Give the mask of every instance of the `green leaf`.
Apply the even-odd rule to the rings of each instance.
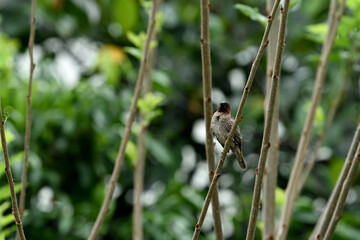
[[[152,93],[147,93],[143,98],[139,99],[138,104],[138,108],[144,113],[145,117],[145,125],[149,125],[152,120],[159,116],[161,116],[162,112],[158,107],[163,100],[163,95],[156,94],[156,95]]]
[[[5,210],[9,209],[11,207],[11,203],[10,201],[7,201],[3,202],[0,206],[0,215],[2,215]]]
[[[11,194],[10,193],[10,189],[8,185],[3,185],[5,186],[0,187],[0,201],[3,200],[10,198]],[[21,189],[21,183],[16,183],[15,186],[15,192],[18,193]]]
[[[11,116],[13,108],[10,106],[6,106],[4,109],[4,119],[5,117],[4,121],[5,123],[7,119]]]
[[[258,22],[265,26],[267,22],[267,17],[263,16],[265,15],[260,14],[258,8],[253,8],[249,6],[243,4],[237,3],[239,4],[235,4],[235,8],[237,9],[246,16],[253,20]]]
[[[136,166],[138,158],[137,149],[136,145],[131,141],[128,141],[126,148],[125,155],[126,153],[126,155],[130,160],[132,166]]]
[[[284,205],[285,199],[285,191],[282,189],[278,187],[277,186],[275,191],[276,197],[276,205],[282,207]]]
[[[130,42],[136,47],[140,49],[142,49],[145,41],[146,35],[146,33],[145,32],[141,32],[138,34],[133,33],[135,32],[129,31],[126,34],[127,37]]]
[[[113,5],[111,10],[113,19],[122,26],[123,30],[126,31],[134,29],[137,25],[139,21],[140,16],[139,12],[138,1],[128,0],[115,0],[111,2],[113,3]]]
[[[134,47],[124,47],[125,52],[129,53],[131,55],[140,60],[142,57],[143,52],[139,49]]]
[[[4,216],[3,215],[0,219],[0,224],[1,228],[5,228],[3,227],[15,221],[14,215],[11,213],[9,214],[8,214]]]

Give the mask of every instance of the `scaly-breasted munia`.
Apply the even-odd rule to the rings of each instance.
[[[222,101],[220,105],[217,110],[212,117],[210,129],[212,132],[213,136],[215,136],[219,143],[224,147],[226,140],[231,129],[234,124],[234,120],[231,114],[231,110],[230,105],[227,101]],[[238,126],[233,137],[231,140],[230,147],[231,151],[233,152],[237,159],[241,168],[246,169],[247,167],[242,151],[241,134]]]

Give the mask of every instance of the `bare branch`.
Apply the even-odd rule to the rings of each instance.
[[[11,196],[12,210],[14,215],[18,233],[21,240],[26,240],[25,235],[23,229],[21,217],[19,211],[16,195],[15,189],[14,184],[15,186],[15,179],[13,178],[10,164],[5,133],[5,125],[4,127],[5,122],[4,122],[2,113],[1,104],[1,98],[0,100],[0,127],[1,143],[3,151],[4,158],[5,164],[5,171],[9,185],[10,189]]]
[[[107,192],[100,211],[98,215],[95,223],[88,238],[90,240],[95,240],[98,233],[108,211],[109,207],[115,188],[120,172],[122,166],[126,148],[126,146],[131,134],[131,127],[135,117],[137,106],[138,99],[141,92],[146,64],[148,57],[150,46],[151,37],[154,29],[155,23],[155,18],[158,1],[157,0],[153,0],[151,12],[148,23],[143,55],[141,61],[137,81],[133,99],[130,109],[129,119],[126,125],[123,137],[118,154],[116,160],[112,175],[108,187]]]
[[[310,173],[311,172],[316,161],[317,155],[320,148],[321,147],[325,137],[332,124],[335,114],[343,96],[345,91],[346,84],[350,74],[352,67],[349,67],[349,69],[346,74],[346,75],[343,79],[342,83],[333,101],[332,101],[330,109],[327,115],[326,122],[324,127],[317,140],[314,148],[309,158],[308,164],[306,166],[301,176],[301,178],[298,185],[298,194],[300,193]],[[349,65],[352,66],[352,64]]]
[[[290,0],[286,0],[284,3],[284,7],[281,7],[281,11],[282,15],[281,17],[278,36],[274,64],[274,74],[273,72],[270,94],[268,101],[267,108],[264,131],[261,150],[258,165],[257,172],[254,189],[253,198],[249,222],[246,239],[250,240],[254,239],[256,226],[256,222],[260,205],[260,201],[261,189],[267,157],[268,151],[271,145],[270,141],[270,137],[273,120],[273,116],[275,108],[275,104],[278,88],[280,77],[281,63],[285,41],[286,30]]]
[[[133,240],[142,240],[143,238],[142,209],[142,196],[144,185],[145,160],[146,150],[145,142],[147,133],[147,127],[144,114],[140,111],[140,122],[141,126],[137,144],[138,158],[134,171],[134,192],[133,197],[134,201],[133,206]],[[144,89],[143,94],[151,92],[152,86],[151,78],[152,74],[153,67],[155,62],[156,50],[156,46],[150,50],[149,55],[149,60],[146,66],[144,77]],[[155,30],[152,37],[152,41],[157,41],[158,39],[159,31]],[[160,4],[160,0],[159,0],[158,7]]]
[[[268,156],[267,156],[264,180],[262,211],[263,211],[262,217],[264,225],[263,229],[262,240],[274,238],[274,236],[276,203],[275,194],[277,183],[278,154],[279,147],[278,140],[278,124],[279,102],[278,104],[279,97],[279,93],[277,89],[277,94],[275,98],[274,108],[274,112],[271,130],[270,139],[272,146],[269,150]],[[279,18],[274,18],[272,28],[270,32],[269,39],[270,42],[267,48],[267,63],[266,86],[266,95],[265,106],[267,105],[270,94],[270,89],[273,72],[273,67],[275,58],[277,38],[278,33],[279,29]],[[269,9],[274,5],[274,0],[266,0],[267,9]],[[264,107],[265,113],[266,115],[266,107]]]
[[[256,57],[254,61],[248,78],[247,83],[243,91],[242,97],[239,105],[235,119],[235,123],[229,133],[228,138],[225,143],[224,148],[221,154],[220,160],[215,171],[215,173],[210,184],[209,189],[202,208],[197,224],[196,224],[193,236],[193,240],[198,239],[203,222],[215,189],[216,189],[217,182],[221,174],[222,168],[224,164],[227,154],[230,148],[230,143],[229,139],[232,139],[236,130],[236,129],[242,118],[242,114],[246,101],[248,95],[258,66],[261,58],[263,54],[268,43],[268,38],[270,30],[272,25],[272,21],[276,14],[276,11],[279,5],[280,0],[276,0],[273,8],[268,18],[268,22],[261,43]]]
[[[315,82],[315,85],[311,101],[311,105],[304,125],[294,161],[294,164],[286,190],[285,201],[278,228],[277,239],[281,240],[286,238],[294,205],[298,195],[298,184],[302,170],[303,170],[305,157],[310,141],[314,121],[316,109],[320,101],[322,91],[323,87],[330,53],[333,45],[339,22],[341,18],[343,6],[345,0],[343,0],[343,3],[339,10],[339,14],[337,15],[331,10],[337,8],[330,7],[328,22],[329,22],[329,29],[322,49],[320,62],[318,66]]]
[[[356,150],[360,142],[360,124],[358,124],[355,134],[353,139],[348,153],[343,167],[336,184],[333,190],[326,206],[316,225],[310,239],[322,239],[324,236],[328,228],[335,209],[337,205],[340,194],[341,191],[348,175],[351,167],[352,161],[354,159]]]
[[[209,181],[211,181],[213,177],[215,168],[215,157],[214,150],[213,137],[210,128],[211,120],[213,111],[212,104],[212,98],[211,94],[212,84],[212,69],[211,62],[210,39],[209,21],[210,9],[210,2],[207,0],[200,0],[201,16],[201,37],[200,41],[201,45],[202,67],[203,95],[203,100],[204,114],[206,129],[206,154],[208,166],[209,174]],[[217,240],[223,240],[223,235],[222,226],[220,210],[220,205],[218,193],[218,188],[216,184],[212,200],[211,199],[214,224],[214,228],[215,236]]]
[[[27,178],[28,166],[28,161],[30,145],[31,127],[32,120],[31,113],[31,98],[32,88],[33,74],[35,66],[33,55],[33,51],[35,38],[36,18],[36,0],[31,0],[31,14],[30,33],[28,45],[29,51],[30,65],[30,69],[28,87],[28,91],[26,99],[27,99],[27,109],[26,128],[25,132],[24,151],[24,157],[22,175],[22,184],[20,196],[20,204],[19,206],[20,216],[22,220],[25,209],[26,193]],[[16,238],[19,239],[19,235],[18,232]]]
[[[351,161],[350,162],[350,168],[342,187],[336,206],[335,210],[332,217],[325,235],[324,240],[327,240],[332,239],[336,227],[338,223],[342,216],[342,212],[345,204],[346,198],[350,189],[358,168],[359,167],[360,157],[360,144],[358,144],[357,150],[355,155]],[[360,123],[359,125],[358,129],[359,127],[360,129]]]

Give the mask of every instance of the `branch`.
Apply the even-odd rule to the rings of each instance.
[[[220,160],[215,171],[215,173],[210,184],[209,189],[202,208],[197,224],[196,224],[193,236],[193,240],[198,239],[202,225],[204,221],[206,213],[215,190],[217,182],[221,174],[222,168],[225,162],[226,156],[229,151],[230,147],[230,143],[229,139],[232,139],[236,130],[236,129],[242,118],[242,114],[246,101],[248,95],[252,85],[256,71],[266,47],[268,44],[268,38],[269,34],[272,24],[272,19],[275,17],[277,8],[278,8],[280,0],[276,0],[273,8],[268,18],[268,22],[260,45],[258,52],[254,61],[248,78],[247,83],[243,91],[242,97],[239,105],[235,119],[235,123],[229,133],[222,152],[221,155]]]
[[[343,0],[343,3],[340,9],[338,16],[330,10],[334,8],[330,7],[329,16],[329,28],[321,53],[321,59],[318,66],[315,82],[315,85],[311,101],[311,105],[304,125],[299,143],[290,177],[286,190],[285,201],[278,228],[277,239],[282,240],[286,238],[295,202],[298,195],[298,183],[300,180],[301,173],[303,169],[305,156],[309,145],[314,121],[316,109],[320,101],[322,91],[323,87],[330,53],[333,45],[339,22],[341,18],[343,6],[345,0]],[[331,0],[334,1],[338,0]]]
[[[360,144],[358,144],[357,150],[355,155],[353,159],[352,159],[350,163],[351,167],[342,187],[337,204],[335,210],[335,211],[329,224],[328,229],[325,235],[324,240],[332,239],[333,236],[337,225],[342,216],[342,212],[345,204],[346,198],[350,189],[358,168],[359,167],[360,157]]]
[[[143,112],[140,112],[140,121],[141,127],[140,132],[138,138],[137,148],[138,154],[138,159],[134,171],[134,191],[133,196],[134,200],[133,211],[133,240],[142,240],[143,238],[142,209],[142,194],[144,186],[145,159],[146,152],[145,143],[147,132],[147,127],[144,114]],[[149,55],[149,61],[147,62],[144,77],[144,89],[143,94],[151,92],[152,86],[151,78],[156,54],[156,46],[150,50]],[[155,30],[152,37],[151,36],[152,41],[157,41],[159,33],[159,31]],[[159,8],[160,0],[158,4],[157,3],[157,8]]]
[[[28,87],[27,100],[27,109],[26,128],[25,132],[24,151],[24,158],[22,174],[22,184],[20,196],[20,204],[19,206],[20,216],[22,220],[25,209],[26,191],[27,180],[28,164],[29,150],[30,146],[31,126],[32,121],[31,112],[31,98],[32,88],[33,74],[35,67],[33,56],[33,51],[35,36],[36,12],[36,0],[31,0],[31,14],[30,35],[28,45],[29,50],[30,66],[30,70]],[[19,235],[17,232],[17,239],[19,239]]]
[[[275,221],[275,217],[276,203],[275,192],[277,184],[278,152],[279,148],[278,139],[278,120],[279,104],[278,102],[279,98],[278,96],[279,94],[277,89],[277,94],[275,99],[274,108],[274,112],[271,130],[270,138],[270,142],[273,143],[273,147],[269,149],[269,151],[266,162],[265,173],[264,177],[263,200],[263,212],[262,217],[264,225],[263,229],[262,238],[263,240],[268,239],[273,239],[274,235]],[[265,105],[267,105],[268,100],[270,96],[270,86],[272,78],[273,72],[273,68],[276,50],[276,45],[279,28],[279,18],[274,18],[273,26],[270,32],[269,39],[270,43],[267,49],[267,64],[266,87],[266,96]],[[266,0],[267,10],[274,4],[274,0]],[[265,115],[266,113],[266,107],[265,109]]]
[[[281,63],[285,41],[286,30],[290,0],[286,0],[284,3],[284,7],[285,8],[281,7],[281,11],[282,15],[281,17],[278,36],[274,64],[274,72],[272,77],[272,81],[270,91],[270,95],[268,100],[264,131],[261,150],[258,165],[257,172],[254,189],[253,198],[249,222],[246,239],[250,240],[254,239],[256,226],[256,222],[260,205],[260,201],[261,189],[265,167],[268,151],[270,147],[270,136],[273,123],[273,116],[275,109],[275,103],[278,89],[280,72],[281,68]]]
[[[311,172],[316,161],[317,155],[320,148],[321,147],[325,137],[332,124],[335,114],[343,96],[345,91],[346,84],[350,74],[352,68],[352,64],[349,64],[349,69],[346,74],[346,75],[343,79],[342,83],[334,99],[331,104],[331,106],[329,112],[327,116],[326,122],[324,127],[318,138],[314,148],[311,154],[307,165],[305,170],[303,172],[300,180],[298,186],[298,194],[300,193],[310,173]]]
[[[23,229],[21,217],[19,211],[14,184],[15,184],[15,180],[12,175],[8,152],[6,139],[5,132],[5,125],[4,127],[5,122],[3,119],[2,111],[1,106],[1,98],[0,101],[0,127],[1,143],[3,151],[5,164],[5,170],[10,189],[11,196],[12,210],[14,215],[18,233],[21,240],[26,240],[25,235]]]
[[[360,122],[358,125],[353,139],[342,170],[335,186],[333,190],[326,206],[316,225],[316,226],[310,238],[315,240],[315,234],[317,239],[322,239],[326,232],[329,226],[329,224],[335,209],[342,189],[347,176],[350,170],[351,162],[354,158],[356,150],[360,142]]]
[[[150,46],[151,37],[154,29],[155,23],[155,18],[158,0],[153,0],[151,12],[148,23],[143,55],[141,61],[138,76],[133,99],[130,109],[129,118],[125,128],[123,137],[117,157],[111,178],[108,187],[105,198],[102,205],[101,209],[98,215],[95,223],[88,238],[90,240],[95,240],[98,233],[108,211],[109,207],[113,194],[120,172],[123,162],[127,143],[130,137],[131,133],[131,127],[135,117],[137,106],[138,98],[139,98],[142,86],[146,64],[148,57]]]
[[[200,38],[201,46],[202,68],[203,94],[204,115],[206,126],[206,156],[208,165],[209,175],[209,181],[211,181],[213,177],[215,168],[215,158],[213,141],[213,137],[210,128],[211,120],[213,112],[211,91],[212,87],[212,71],[211,62],[210,39],[209,25],[210,3],[208,0],[200,0],[201,16],[201,40]],[[220,210],[220,206],[217,183],[212,198],[212,208],[214,224],[214,228],[215,236],[217,240],[223,240],[223,235],[222,226]]]

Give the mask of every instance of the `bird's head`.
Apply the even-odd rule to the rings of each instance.
[[[226,113],[231,113],[230,103],[229,105],[228,101],[222,101],[219,106],[218,110],[216,111]]]

